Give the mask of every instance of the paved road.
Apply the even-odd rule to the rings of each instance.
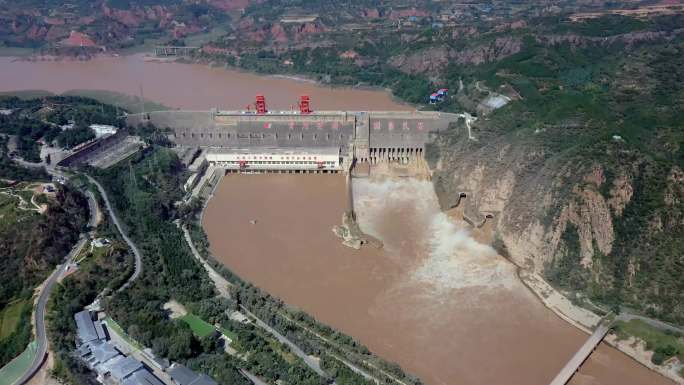
[[[230,298],[230,287],[233,285],[224,278],[219,273],[214,270],[212,266],[208,264],[206,260],[201,256],[195,247],[190,234],[186,227],[178,225],[183,230],[185,239],[193,254],[196,259],[200,262],[207,272],[209,277],[213,282],[216,288],[220,295],[226,298]]]
[[[595,330],[593,334],[589,338],[572,357],[555,378],[551,381],[550,385],[563,385],[567,384],[574,374],[594,350],[601,342],[610,329],[610,324],[601,323]]]
[[[121,291],[125,289],[138,278],[142,271],[142,257],[137,247],[126,234],[122,226],[111,205],[107,195],[104,189],[99,182],[98,182],[93,178],[84,174],[88,179],[92,183],[97,187],[105,203],[105,206],[109,214],[122,237],[134,253],[135,261],[135,267],[134,272],[124,285],[123,284],[117,291]]]
[[[635,314],[624,312],[617,317],[616,316],[616,321],[618,320],[627,322],[633,319],[641,321],[657,329],[663,330],[667,330],[678,333],[684,334],[684,329],[658,320]]]
[[[303,360],[307,366],[308,366],[318,374],[325,378],[329,377],[328,374],[323,371],[320,366],[319,361],[307,355],[304,351],[284,336],[257,317],[245,307],[241,305],[242,310],[247,314],[256,320],[256,324],[274,336],[281,343],[289,347],[293,354],[294,354]]]
[[[54,271],[45,282],[39,296],[34,314],[35,329],[37,345],[37,352],[33,362],[28,369],[14,384],[26,384],[40,368],[47,353],[48,344],[45,327],[45,315],[46,305],[56,282],[62,277],[75,256],[78,255],[88,239],[82,236],[78,242],[66,257],[65,262]],[[92,193],[88,192],[87,195],[90,214],[89,225],[94,224],[96,220],[97,204]]]

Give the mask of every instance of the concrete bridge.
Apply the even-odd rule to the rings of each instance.
[[[555,378],[551,381],[550,385],[563,385],[567,384],[575,373],[579,370],[581,366],[598,346],[611,328],[612,322],[601,322],[591,335],[561,370]]]
[[[440,112],[354,111],[320,111],[303,114],[298,111],[271,111],[260,115],[250,111],[222,111],[214,109],[209,111],[161,111],[127,115],[127,122],[132,125],[149,122],[160,128],[169,128],[169,139],[179,146],[206,148],[207,154],[223,154],[226,161],[237,152],[263,152],[267,149],[279,152],[285,151],[295,154],[295,161],[298,152],[310,154],[318,148],[322,154],[334,149],[340,153],[340,161],[335,170],[346,170],[352,161],[369,163],[392,162],[407,164],[423,157],[425,145],[433,140],[437,132],[447,129],[450,123],[458,120],[460,115]],[[213,161],[219,163],[224,158],[213,156]],[[270,163],[260,164],[262,168],[268,168]],[[249,163],[256,159],[242,159]]]

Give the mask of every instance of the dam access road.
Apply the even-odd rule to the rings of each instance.
[[[33,361],[27,370],[13,383],[19,385],[26,384],[39,370],[44,363],[48,348],[45,319],[46,306],[55,284],[64,276],[74,257],[78,255],[88,240],[85,234],[81,234],[81,238],[65,258],[64,263],[60,264],[44,283],[39,295],[36,305],[33,318],[35,329],[35,338],[37,342],[37,351]],[[97,202],[92,192],[88,191],[85,194],[87,198],[89,209],[89,218],[88,227],[92,228],[96,225],[97,215]]]

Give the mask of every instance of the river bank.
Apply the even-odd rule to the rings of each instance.
[[[593,329],[602,320],[601,316],[575,304],[563,294],[551,286],[540,275],[519,270],[519,278],[538,298],[546,307],[566,322],[590,335]],[[646,349],[646,342],[636,337],[631,337],[626,340],[620,340],[617,335],[610,333],[604,338],[604,342],[633,359],[645,367],[679,384],[684,384],[684,378],[680,377],[678,364],[656,365],[651,361],[654,351]]]
[[[253,71],[226,63],[198,58],[190,60],[186,58],[169,59],[159,58],[148,56],[148,61],[156,61],[168,63],[172,62],[186,64],[199,64],[206,65],[213,68],[223,68],[227,70],[253,75],[261,76],[276,79],[282,79],[296,81],[333,89],[343,89],[384,92],[390,94],[393,101],[399,104],[405,105],[417,110],[422,106],[418,104],[409,103],[394,95],[391,88],[367,84],[358,83],[353,85],[322,81],[309,75],[294,73],[270,73]]]
[[[491,248],[473,240],[465,225],[451,221],[440,211],[430,182],[399,178],[395,180],[355,180],[354,196],[359,222],[363,230],[384,241],[384,249],[364,248],[357,251],[344,246],[331,230],[345,209],[344,178],[340,176],[260,174],[226,176],[207,205],[203,223],[214,256],[236,274],[336,329],[357,339],[375,353],[398,364],[430,385],[473,384],[547,383],[585,340],[586,335],[547,310],[517,278],[514,268]],[[601,346],[580,371],[582,378],[591,378],[596,384],[666,384],[664,378],[652,373],[613,349]]]

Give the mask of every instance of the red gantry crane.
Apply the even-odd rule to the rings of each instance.
[[[255,103],[256,109],[256,113],[259,114],[266,114],[267,112],[265,97],[262,95],[257,95],[256,98],[256,105]]]
[[[305,95],[300,96],[300,104],[299,102],[300,112],[302,114],[309,114],[313,111],[310,108],[310,100],[309,96]]]

